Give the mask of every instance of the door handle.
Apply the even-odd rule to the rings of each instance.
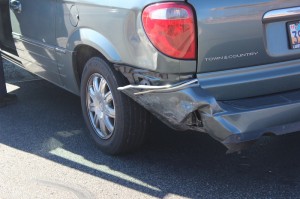
[[[18,13],[21,13],[22,9],[22,6],[20,1],[18,0],[10,0],[10,8],[14,11]]]

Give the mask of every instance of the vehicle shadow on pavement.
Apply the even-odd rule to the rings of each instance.
[[[155,197],[161,198],[174,195],[191,198],[210,198],[281,197],[299,197],[300,189],[300,134],[292,134],[274,138],[265,137],[249,149],[239,154],[225,154],[226,149],[207,135],[193,132],[175,132],[169,129],[158,121],[154,121],[150,136],[146,144],[135,153],[123,156],[108,156],[99,151],[89,136],[81,115],[80,101],[78,97],[42,80],[27,82],[19,82],[15,84],[21,88],[13,92],[19,96],[19,103],[0,109],[0,143],[47,159],[63,165],[92,175]]]

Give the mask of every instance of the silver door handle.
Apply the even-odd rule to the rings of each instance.
[[[21,13],[22,9],[22,6],[20,1],[18,0],[10,0],[10,8],[14,11],[18,13]]]

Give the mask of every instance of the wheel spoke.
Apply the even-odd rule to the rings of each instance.
[[[105,104],[106,108],[106,114],[111,118],[115,118],[115,111],[113,107],[112,109],[111,103],[113,103],[113,97],[111,91],[110,91],[106,93],[105,96],[104,101],[105,99],[106,105]]]
[[[104,97],[105,96],[105,92],[107,84],[105,79],[103,77],[100,82],[100,91],[102,96]]]
[[[96,129],[99,125],[99,120],[101,120],[98,115],[99,114],[95,113],[94,117],[93,120],[94,118],[94,122]]]
[[[106,104],[106,109],[105,114],[111,118],[113,118],[114,120],[115,116],[115,109],[112,108],[107,105]]]
[[[106,93],[104,99],[106,103],[111,103],[109,102],[113,101],[113,99],[111,91],[110,91]]]
[[[100,128],[101,132],[103,135],[104,136],[108,136],[109,132],[107,130],[104,118],[101,118],[100,121]]]
[[[104,117],[104,121],[106,128],[110,131],[108,132],[112,133],[114,129],[114,127],[110,120],[108,116],[106,116]]]
[[[93,88],[95,92],[95,93],[99,92],[100,88],[99,87],[99,77],[94,77],[93,80]]]
[[[95,92],[93,88],[93,86],[89,86],[89,92],[88,93],[91,99],[94,101],[96,100],[96,96]]]
[[[94,112],[95,112],[96,108],[94,103],[89,103],[89,107],[88,105],[89,111]]]

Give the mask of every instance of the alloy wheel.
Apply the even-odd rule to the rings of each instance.
[[[100,74],[96,73],[91,76],[88,81],[86,91],[86,104],[89,117],[91,123],[95,131],[100,138],[105,140],[110,138],[113,134],[115,126],[115,118],[116,116],[113,95],[106,80]]]

